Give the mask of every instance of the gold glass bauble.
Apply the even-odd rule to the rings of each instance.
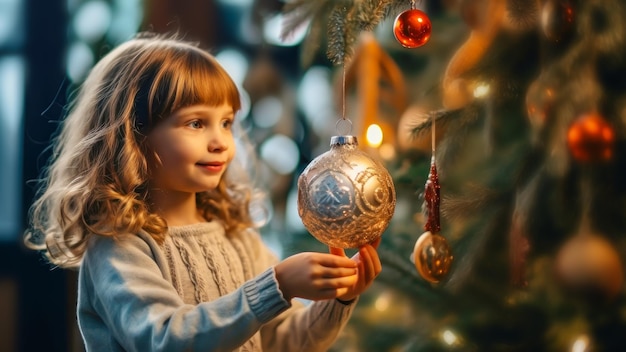
[[[612,299],[616,297],[622,289],[624,281],[623,267],[619,253],[612,243],[601,235],[595,234],[581,234],[569,239],[558,251],[555,264],[556,274],[559,284],[570,293],[596,298]]]
[[[334,136],[331,140],[330,150],[314,159],[303,171],[298,180],[298,212],[307,230],[319,241],[332,247],[343,248],[356,248],[378,239],[387,227],[395,210],[396,198],[394,185],[390,175],[382,164],[359,149],[356,136]]]
[[[417,240],[414,248],[413,257],[416,268],[419,274],[426,280],[432,283],[437,283],[444,279],[448,273],[453,259],[450,248],[445,237],[438,234],[433,234],[429,231],[422,234]]]

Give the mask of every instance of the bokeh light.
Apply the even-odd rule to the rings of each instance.
[[[292,32],[285,36],[282,33],[286,17],[280,14],[268,19],[264,24],[263,33],[263,37],[267,43],[278,46],[295,46],[301,43],[305,37],[308,29],[308,24],[301,25]]]
[[[249,65],[249,61],[247,57],[240,51],[232,48],[228,48],[221,51],[215,55],[215,56],[218,61],[230,75],[238,86],[242,86],[244,80],[248,71]]]
[[[76,41],[68,48],[66,67],[67,74],[71,81],[76,82],[81,82],[94,64],[95,60],[92,50],[85,42]]]
[[[335,123],[336,117],[332,99],[331,72],[329,68],[318,66],[312,66],[303,76],[297,94],[297,103],[314,132],[321,136],[333,135],[335,131]]]
[[[367,128],[366,135],[366,139],[369,146],[375,148],[379,147],[382,143],[383,139],[383,134],[382,130],[380,126],[376,124],[372,124]]]
[[[286,136],[279,134],[275,134],[263,142],[260,147],[260,155],[262,160],[276,172],[279,174],[284,175],[290,174],[294,172],[299,162],[299,148],[293,140]]]
[[[81,40],[91,44],[103,38],[111,25],[112,17],[112,13],[110,5],[103,1],[90,1],[82,4],[75,13],[73,20],[73,28],[77,37]]]
[[[251,115],[254,122],[257,127],[262,128],[270,128],[277,124],[282,116],[283,110],[283,104],[279,98],[272,96],[267,96],[257,101],[252,109]]]

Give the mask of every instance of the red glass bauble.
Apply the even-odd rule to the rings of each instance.
[[[394,24],[394,35],[396,39],[403,47],[410,48],[415,48],[424,45],[429,39],[431,34],[432,28],[431,22],[427,15],[422,11],[417,9],[410,9],[399,14],[396,18]]]
[[[567,141],[570,152],[575,159],[580,162],[599,162],[611,160],[613,156],[613,151],[615,139],[615,134],[613,129],[605,119],[600,115],[596,113],[590,113],[582,116],[573,123],[570,127],[567,134]]]

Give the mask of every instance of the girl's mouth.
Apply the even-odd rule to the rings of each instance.
[[[223,170],[225,164],[221,162],[210,162],[208,163],[197,163],[198,166],[208,171],[213,172],[219,172]]]

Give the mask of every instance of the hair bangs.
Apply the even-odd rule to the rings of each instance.
[[[181,108],[197,105],[219,106],[226,103],[233,107],[233,113],[241,109],[241,102],[238,88],[232,79],[221,65],[208,54],[195,47],[187,46],[183,52],[166,67],[162,67],[152,83],[150,104],[152,108],[150,113],[153,121],[165,118]]]
[[[241,104],[239,91],[235,83],[230,76],[225,70],[214,58],[209,57],[204,53],[200,53],[204,56],[191,71],[190,84],[184,88],[188,94],[196,94],[196,100],[191,104],[202,104],[212,106],[218,106],[227,103],[233,107],[233,112],[237,112],[241,108]]]

